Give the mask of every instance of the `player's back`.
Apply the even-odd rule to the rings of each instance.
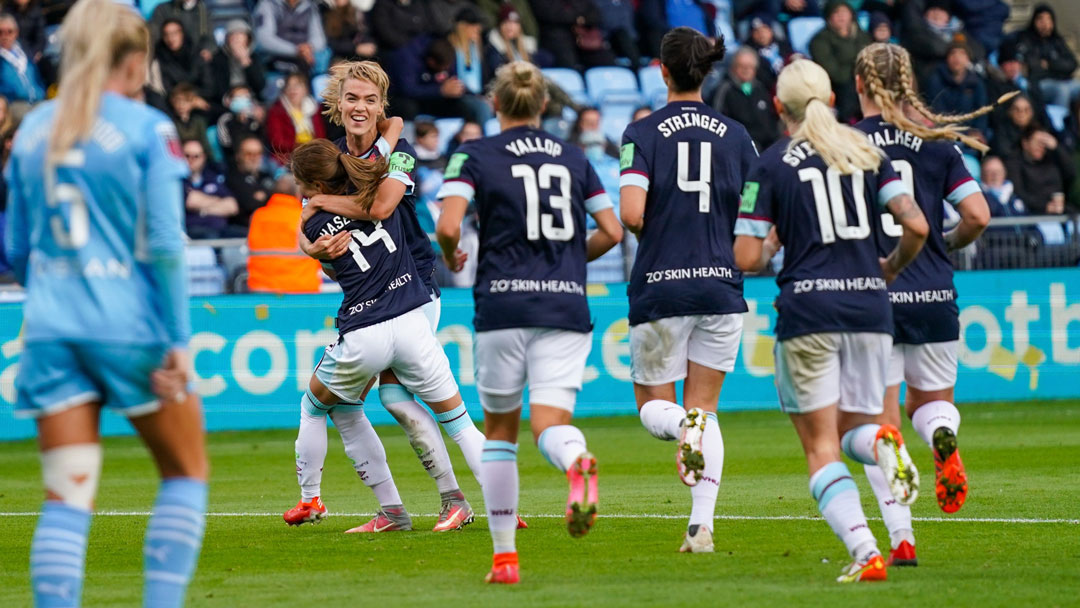
[[[516,327],[543,327],[581,331],[591,330],[585,291],[586,269],[586,213],[596,201],[610,205],[596,174],[579,148],[536,128],[525,126],[508,129],[501,134],[464,144],[452,158],[446,172],[447,183],[440,195],[463,195],[474,198],[479,218],[479,256],[474,294],[476,303],[475,327],[479,331]]]
[[[181,210],[151,208],[147,193],[156,188],[180,188],[180,181],[188,172],[173,125],[163,113],[118,95],[105,93],[90,138],[73,146],[56,166],[46,167],[46,157],[57,105],[49,101],[28,114],[19,129],[8,168],[10,196],[20,198],[23,217],[17,219],[26,231],[22,245],[28,249],[24,335],[27,340],[64,340],[150,344],[169,342],[163,312],[162,291],[151,276],[151,252],[166,249],[182,254],[184,240]]]
[[[643,226],[629,286],[631,324],[680,315],[737,313],[748,310],[742,297],[742,273],[734,263],[733,234],[743,182],[757,153],[745,128],[702,103],[677,101],[628,126],[624,134],[620,161],[622,185],[638,185],[647,191]]]

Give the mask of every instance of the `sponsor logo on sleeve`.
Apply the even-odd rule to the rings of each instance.
[[[443,174],[446,179],[451,179],[460,177],[461,171],[465,162],[469,157],[469,155],[465,153],[453,153]]]
[[[759,182],[751,182],[753,181],[745,183],[742,193],[739,211],[743,213],[750,213],[754,211],[760,187]]]
[[[391,154],[389,161],[389,169],[391,172],[395,172],[399,171],[407,174],[411,174],[415,167],[415,158],[407,153],[398,151]]]
[[[622,145],[620,151],[620,170],[626,170],[632,166],[635,152],[635,144],[631,142]]]

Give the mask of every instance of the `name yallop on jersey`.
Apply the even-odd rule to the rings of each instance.
[[[407,273],[391,281],[382,295],[384,295],[405,285],[412,281],[413,277],[411,273]],[[346,311],[351,316],[360,313],[376,304],[380,300],[382,296],[368,300],[355,304]]]
[[[887,282],[881,277],[854,277],[850,278],[806,279],[793,282],[794,294],[807,293],[817,291],[887,291]]]
[[[650,271],[646,272],[646,283],[655,283],[664,281],[685,280],[689,279],[708,278],[735,279],[734,271],[729,268],[721,266],[706,266],[701,267],[669,269],[657,271]]]

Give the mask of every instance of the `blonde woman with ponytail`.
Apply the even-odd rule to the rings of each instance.
[[[959,324],[952,264],[947,252],[968,245],[980,236],[989,221],[989,209],[979,186],[967,170],[958,142],[985,153],[986,146],[963,132],[958,124],[992,111],[992,105],[964,115],[943,115],[931,112],[916,94],[909,52],[897,45],[880,43],[867,46],[857,57],[855,78],[864,120],[855,126],[886,151],[893,166],[912,191],[931,228],[924,251],[889,288],[893,295],[894,339],[890,360],[884,411],[880,422],[901,425],[899,395],[901,381],[907,384],[906,412],[919,436],[929,445],[935,456],[936,494],[940,508],[950,514],[962,507],[967,493],[966,473],[957,448],[959,413],[953,404],[956,379]],[[910,508],[893,500],[879,469],[868,465],[865,469],[879,503],[892,543],[890,565],[917,565]],[[880,215],[881,253],[893,245],[904,231],[886,214]],[[962,221],[949,232],[943,232],[944,201],[956,209]],[[915,299],[916,294],[936,294],[930,302]],[[920,116],[931,123],[911,119],[910,115]],[[997,101],[1004,102],[1013,95],[1006,95]]]
[[[861,508],[859,492],[840,454],[880,468],[897,503],[912,504],[918,493],[918,475],[896,426],[875,422],[881,414],[893,326],[887,285],[917,255],[928,234],[927,222],[887,155],[856,130],[836,123],[831,110],[833,98],[825,69],[807,60],[796,60],[779,74],[775,103],[792,136],[765,151],[752,170],[744,188],[735,231],[735,262],[746,272],[763,270],[780,242],[785,246],[784,265],[778,277],[776,381],[781,408],[792,420],[807,457],[811,494],[824,518],[845,545],[853,561],[837,580],[842,583],[886,580],[886,565]],[[887,211],[905,229],[898,245],[886,258],[878,258],[879,208]]]
[[[9,197],[6,246],[18,280],[28,289],[24,309],[24,348],[16,381],[16,415],[36,418],[46,498],[31,546],[31,586],[36,606],[80,605],[88,531],[102,464],[99,423],[103,405],[126,417],[147,445],[162,479],[145,538],[145,605],[181,606],[202,543],[208,469],[199,399],[187,391],[191,362],[186,350],[190,332],[184,258],[182,179],[187,173],[175,128],[167,116],[132,99],[141,92],[146,77],[149,36],[143,19],[130,7],[108,0],[79,0],[68,13],[59,32],[63,51],[57,99],[40,104],[26,116],[16,138],[8,168]]]

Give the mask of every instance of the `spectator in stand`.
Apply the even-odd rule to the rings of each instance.
[[[970,39],[974,41],[988,54],[998,49],[1005,37],[1003,29],[1010,12],[1009,5],[1001,0],[953,0],[952,11],[964,25],[964,30]]]
[[[895,43],[893,36],[893,25],[891,20],[888,15],[883,12],[876,11],[870,15],[869,28],[869,32],[872,42],[887,43]]]
[[[1076,58],[1056,28],[1056,18],[1052,8],[1046,4],[1040,4],[1035,7],[1029,27],[1017,36],[1017,48],[1028,67],[1028,76],[1039,89],[1047,103],[1068,106],[1072,96],[1080,94],[1080,83],[1072,78],[1078,66]]]
[[[504,4],[498,15],[497,27],[488,32],[486,53],[487,63],[492,71],[497,70],[501,65],[515,61],[525,61],[541,64],[533,59],[537,51],[537,43],[535,38],[527,35],[523,31],[520,14],[511,4]]]
[[[465,10],[473,11],[483,30],[488,24],[480,10],[469,0],[427,0],[427,10],[429,15],[428,26],[428,32],[435,36],[449,36],[454,29],[461,12]]]
[[[1070,112],[1066,127],[1065,140],[1069,142],[1072,153],[1072,163],[1075,177],[1069,190],[1067,200],[1069,205],[1074,208],[1080,209],[1080,95],[1073,98],[1069,106]]]
[[[996,70],[991,64],[987,66],[987,81],[988,94],[991,99],[997,99],[1006,94],[1014,91],[1018,91],[1027,96],[1033,107],[1035,116],[1041,124],[1049,124],[1040,92],[1037,87],[1033,87],[1026,75],[1026,66],[1021,60],[1015,41],[1007,40],[1000,46],[998,61],[999,66]],[[1007,119],[1007,106],[998,106],[990,116],[990,127],[996,131],[1001,124]]]
[[[748,47],[756,50],[760,56],[757,78],[766,88],[770,93],[774,91],[778,74],[783,68],[792,53],[792,48],[786,40],[777,39],[775,29],[775,23],[765,18],[755,16],[750,23],[750,36],[746,43]]]
[[[287,166],[294,148],[315,139],[325,137],[325,128],[321,114],[321,106],[310,94],[307,78],[298,72],[287,75],[282,93],[269,110],[267,116],[266,130],[274,160],[282,166]]]
[[[482,125],[476,122],[467,120],[461,128],[450,141],[445,155],[449,157],[461,144],[484,137]]]
[[[666,0],[638,0],[637,5],[637,29],[639,33],[639,39],[641,50],[643,55],[656,58],[660,56],[660,49],[663,36],[671,29],[667,21],[666,8]]]
[[[326,48],[326,40],[319,11],[313,0],[259,0],[254,13],[255,37],[258,48],[269,55],[271,68],[284,73],[298,71],[309,76],[316,72],[318,58]]]
[[[8,100],[0,94],[0,138],[7,136],[14,128],[16,126],[10,111]],[[0,150],[0,154],[2,154],[2,150]]]
[[[154,49],[153,61],[150,67],[150,85],[158,92],[167,97],[173,88],[180,82],[191,83],[203,96],[209,84],[208,64],[194,45],[184,29],[183,23],[176,19],[167,19],[160,28],[161,36]]]
[[[265,110],[254,101],[251,90],[244,86],[238,86],[232,88],[224,99],[224,104],[227,110],[218,120],[217,137],[225,159],[231,164],[235,162],[234,142],[238,142],[247,136],[255,136],[266,142],[266,134],[263,122],[265,117]]]
[[[213,169],[208,161],[205,148],[199,140],[188,140],[183,142],[182,150],[191,174],[183,180],[183,185],[186,215],[186,228],[188,236],[193,239],[203,239],[222,238],[229,218],[238,212],[238,203],[226,186],[224,175]]]
[[[577,69],[599,66],[609,66],[614,64],[614,57],[600,27],[601,23],[601,15],[591,0],[531,0],[531,6],[540,27],[539,46],[551,54],[556,66]]]
[[[420,36],[429,32],[428,15],[423,0],[376,0],[370,15],[373,35],[379,48],[384,51],[394,51],[415,42]],[[387,62],[394,63],[394,58],[387,57]]]
[[[18,36],[20,46],[35,64],[40,64],[47,41],[45,30],[45,20],[37,0],[8,0],[4,5],[4,10],[12,15],[16,20],[19,32]]]
[[[929,0],[923,5],[919,2],[910,0],[901,7],[901,22],[904,45],[912,55],[914,69],[920,85],[925,88],[930,76],[944,60],[950,45],[958,35],[963,35],[963,24],[949,13],[951,9],[950,0]],[[979,43],[964,36],[972,59],[977,62],[985,59],[985,51]]]
[[[321,283],[320,262],[303,254],[299,246],[299,227],[303,206],[298,198],[299,192],[292,174],[282,173],[275,181],[275,192],[266,203],[252,214],[247,242],[249,254],[247,262],[248,278],[248,288],[255,292],[294,293],[318,293]]]
[[[861,50],[870,43],[870,37],[860,29],[855,20],[855,12],[844,0],[829,0],[825,7],[826,27],[813,37],[810,43],[810,50],[813,60],[822,66],[829,75],[836,98],[835,105],[838,119],[844,122],[852,121],[859,113],[859,104],[854,82],[854,70],[856,57]]]
[[[974,71],[967,45],[960,41],[955,41],[950,46],[945,60],[931,76],[926,92],[926,97],[931,100],[931,108],[941,113],[965,114],[986,106],[988,102],[987,88],[983,78]],[[989,123],[989,117],[985,115],[972,119],[968,124],[973,128],[985,134]]]
[[[210,146],[207,137],[207,129],[208,125],[205,117],[197,107],[199,98],[195,89],[190,83],[181,82],[176,85],[169,94],[170,115],[177,129],[177,134],[182,141],[197,140],[205,150],[209,150]]]
[[[378,48],[370,31],[365,14],[374,4],[373,0],[332,0],[322,4],[323,29],[334,59],[351,60],[372,60],[376,55]]]
[[[772,102],[773,96],[757,78],[759,59],[757,51],[748,47],[741,47],[733,56],[730,67],[724,80],[712,100],[713,108],[745,126],[758,149],[763,150],[780,138],[780,123]]]
[[[388,71],[391,78],[392,113],[410,121],[420,113],[438,117],[462,117],[474,121],[485,120],[492,113],[485,99],[468,91],[464,82],[456,74],[457,55],[453,46],[445,39],[432,39],[427,35],[418,37],[405,47],[398,49],[392,53]]]
[[[613,158],[619,158],[619,147],[605,136],[602,130],[602,116],[600,110],[594,107],[585,107],[579,112],[570,134],[569,140],[586,151],[599,149],[601,155],[606,155]]]
[[[1058,145],[1056,138],[1045,129],[1033,124],[1024,131],[1021,141],[1022,152],[1006,160],[1006,171],[1013,181],[1016,194],[1023,202],[1028,211],[1033,214],[1061,214],[1065,212],[1066,193],[1070,190],[1076,171],[1071,159],[1063,146]]]
[[[230,89],[241,86],[260,94],[266,86],[265,74],[261,63],[253,59],[253,40],[251,30],[245,21],[237,19],[229,21],[226,27],[226,35],[224,43],[213,56],[209,66],[208,99],[217,109],[214,115],[219,115],[226,109],[221,105],[223,99]]]
[[[265,154],[263,143],[257,136],[246,135],[236,144],[236,153],[233,163],[235,168],[227,174],[226,185],[236,199],[239,211],[227,220],[226,235],[230,237],[246,237],[252,214],[258,209],[265,205],[275,190],[275,180],[269,169],[269,162]]]
[[[648,106],[642,106],[635,109],[633,113],[631,118],[631,122],[635,122],[652,114],[652,108]]]
[[[1014,184],[1008,178],[1003,160],[995,155],[988,155],[982,162],[981,183],[992,217],[1001,217],[1026,215],[1026,209],[1023,202],[1016,196]]]
[[[615,55],[619,57],[624,57],[630,61],[630,67],[636,71],[641,64],[641,56],[637,31],[635,25],[635,17],[634,6],[631,0],[592,0],[596,6],[601,16],[601,27]]]
[[[497,24],[502,22],[506,12],[511,11],[517,14],[523,34],[536,40],[539,34],[539,27],[528,0],[477,0],[476,5],[483,11],[490,21]]]
[[[442,171],[446,165],[446,159],[439,147],[439,128],[431,121],[416,121],[415,126],[415,136],[414,145],[418,166]]]
[[[454,28],[447,39],[454,48],[455,60],[454,73],[464,86],[465,92],[461,99],[467,107],[466,115],[482,124],[495,115],[485,93],[488,84],[494,76],[494,68],[484,60],[484,49],[482,17],[476,9],[467,6],[455,16]]]
[[[1032,102],[1029,98],[1021,94],[1014,98],[1006,106],[1005,118],[995,128],[992,147],[994,152],[1006,159],[1019,152],[1022,135],[1029,127],[1041,124],[1037,119]]]
[[[155,47],[161,38],[165,23],[171,21],[178,21],[191,42],[193,47],[201,56],[205,62],[209,62],[216,44],[213,37],[212,22],[210,11],[204,0],[169,0],[154,7],[148,25],[151,35],[151,48]]]
[[[0,13],[0,93],[9,101],[9,109],[15,121],[19,122],[32,105],[44,99],[45,95],[44,84],[35,64],[19,42],[19,29],[17,21],[13,15]]]

